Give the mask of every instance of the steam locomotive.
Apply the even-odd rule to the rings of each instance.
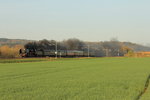
[[[59,51],[53,50],[46,50],[40,49],[42,50],[30,49],[20,49],[19,52],[22,57],[57,57],[55,56],[62,57],[86,57],[91,56],[89,57],[94,57],[94,54],[90,52],[91,53],[85,52],[87,51],[72,50],[57,50]]]

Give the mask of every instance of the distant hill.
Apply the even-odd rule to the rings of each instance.
[[[0,46],[6,45],[10,46],[19,45],[23,45],[33,40],[18,39],[10,39],[4,38],[0,38]]]
[[[137,52],[142,51],[150,51],[150,47],[141,45],[139,44],[128,42],[123,42],[123,45],[133,49],[133,50]]]

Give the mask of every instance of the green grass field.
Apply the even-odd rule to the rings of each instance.
[[[0,61],[0,100],[135,100],[136,98],[143,89],[148,75],[150,74],[150,58],[91,58],[89,59],[64,59],[52,61],[48,60],[39,62],[33,62],[27,61],[20,63],[15,63],[19,61],[14,62],[10,60],[8,62],[3,60]],[[149,87],[146,93],[142,96],[140,100],[150,100],[150,91]]]

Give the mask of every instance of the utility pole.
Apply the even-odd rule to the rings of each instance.
[[[109,55],[109,49],[105,49],[104,48],[106,57],[110,56]]]
[[[59,55],[60,53],[60,57],[61,59],[61,55],[62,55],[60,51]]]
[[[108,58],[109,54],[109,49],[106,49],[106,55]]]
[[[88,44],[88,59],[90,56],[90,49]]]
[[[120,56],[120,50],[118,48],[118,56]]]
[[[57,60],[57,55],[58,51],[57,40],[56,42],[55,47],[56,53],[55,51],[56,57]]]
[[[85,49],[86,49],[87,55],[84,55],[89,58],[90,56],[90,45],[88,44],[81,47]]]

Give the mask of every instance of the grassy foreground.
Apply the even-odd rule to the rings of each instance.
[[[75,59],[52,61],[33,62],[23,63],[0,63],[0,100],[135,100],[136,98],[143,89],[147,77],[150,73],[150,58],[92,58],[90,59]],[[148,87],[148,91],[142,96],[140,100],[150,100],[150,90]]]

